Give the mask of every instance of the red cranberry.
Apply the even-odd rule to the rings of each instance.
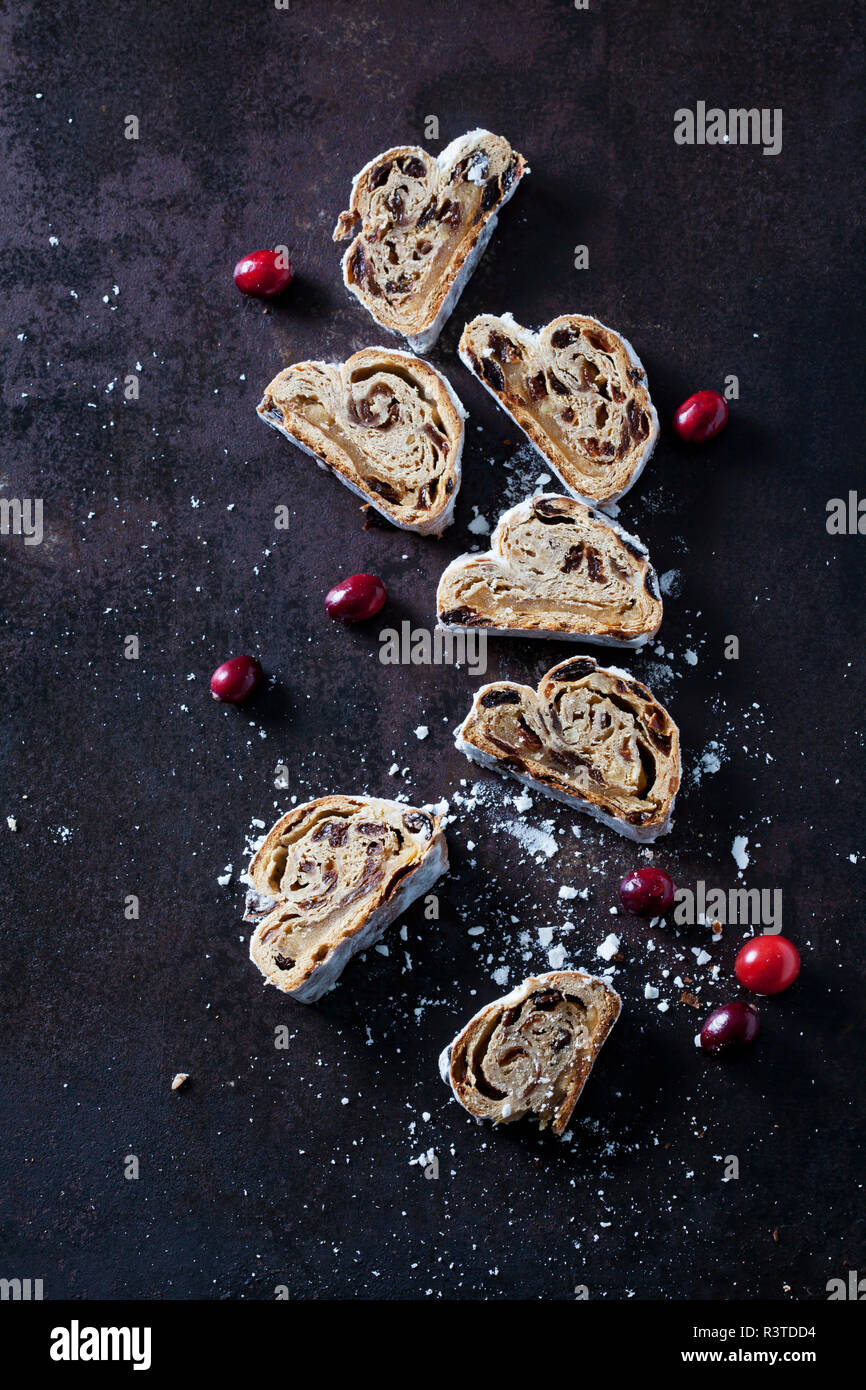
[[[239,704],[248,698],[258,686],[263,677],[263,670],[258,660],[247,655],[241,655],[226,661],[215,670],[211,678],[211,687],[212,697],[218,701]]]
[[[738,1001],[732,1001],[715,1009],[709,1014],[700,1031],[700,1046],[704,1051],[716,1054],[726,1054],[733,1053],[754,1042],[760,1030],[758,1014],[754,1007]]]
[[[237,287],[243,294],[261,298],[271,298],[283,292],[290,285],[294,274],[292,264],[280,253],[270,250],[259,250],[242,257],[236,264],[233,274],[234,281]]]
[[[734,966],[737,977],[744,987],[759,995],[774,995],[787,989],[797,979],[801,964],[799,952],[791,941],[780,935],[761,935],[746,943],[739,952]]]
[[[678,435],[687,442],[699,444],[713,438],[721,432],[728,420],[729,412],[727,402],[720,394],[712,390],[702,390],[693,395],[680,405],[674,416],[674,427]]]
[[[378,613],[385,603],[387,596],[385,586],[379,578],[370,574],[361,573],[350,576],[342,580],[329,591],[324,601],[326,611],[331,618],[351,623],[366,620]]]
[[[649,918],[663,915],[673,905],[675,890],[674,882],[665,871],[654,867],[645,867],[634,871],[622,879],[620,886],[620,897],[623,908],[628,912]]]

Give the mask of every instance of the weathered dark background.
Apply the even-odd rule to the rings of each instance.
[[[47,1297],[270,1298],[279,1284],[298,1297],[570,1297],[584,1283],[593,1298],[824,1298],[826,1279],[865,1264],[862,1191],[863,936],[863,537],[827,535],[826,501],[862,485],[863,279],[857,251],[863,31],[854,4],[593,0],[587,14],[565,0],[350,3],[115,2],[84,6],[12,3],[2,8],[2,495],[45,499],[43,544],[2,543],[3,1184],[1,1276],[43,1277]],[[469,767],[450,743],[475,683],[466,672],[380,666],[375,623],[346,631],[324,618],[321,596],[340,573],[378,571],[393,597],[383,617],[429,625],[441,567],[470,543],[474,507],[491,521],[543,472],[455,356],[459,327],[474,312],[507,310],[534,324],[569,308],[592,312],[630,337],[643,357],[665,429],[654,459],[621,515],[648,543],[659,571],[678,570],[657,653],[629,659],[680,719],[687,762],[675,831],[656,851],[680,882],[783,888],[786,929],[804,949],[797,987],[764,1007],[761,1044],[741,1066],[708,1063],[692,1043],[702,1013],[728,996],[741,929],[725,932],[717,983],[690,953],[709,933],[681,935],[610,916],[619,877],[639,860],[628,843],[537,797],[526,824],[553,820],[563,849],[539,865],[502,827],[513,788]],[[444,142],[476,124],[507,134],[533,165],[434,354],[471,411],[457,523],[441,542],[363,527],[356,499],[255,420],[259,391],[285,360],[342,356],[383,336],[342,288],[331,229],[357,167],[390,143],[419,140],[432,113]],[[413,908],[382,954],[354,963],[323,1003],[306,1009],[261,986],[239,917],[244,842],[254,816],[269,824],[288,800],[272,783],[284,759],[298,799],[343,788],[434,802],[484,782],[483,806],[456,814],[438,924]],[[583,1098],[570,1144],[476,1127],[441,1087],[435,1059],[458,1025],[498,988],[491,973],[546,968],[539,925],[588,966],[608,930],[621,933],[623,1015]],[[693,103],[784,108],[784,152],[674,146],[672,113]],[[690,453],[671,437],[670,412],[687,393],[737,374],[742,395],[722,440]],[[230,269],[244,250],[288,242],[299,274],[286,299],[268,312],[236,294]],[[246,649],[260,655],[272,683],[243,713],[212,704],[206,683],[216,662]],[[492,642],[491,674],[536,678],[565,648]],[[723,751],[719,772],[693,775],[711,740]],[[680,1001],[679,973],[700,987],[701,1014]],[[730,845],[746,834],[750,865],[739,880]],[[441,1165],[437,1182],[410,1161],[433,1148]],[[588,900],[558,901],[561,883],[590,889]],[[291,505],[290,531],[274,531],[274,506]],[[722,1183],[724,1155],[739,1157],[740,1180]],[[128,372],[141,376],[140,400],[121,399]],[[723,660],[724,635],[739,635],[740,660]],[[123,659],[123,637],[140,636],[140,660]],[[125,895],[140,897],[140,921],[124,920]],[[572,268],[577,243],[589,246],[590,270]],[[126,115],[140,117],[140,140],[124,139]],[[273,1048],[278,1023],[290,1025],[289,1049]],[[138,1181],[122,1176],[127,1154],[140,1160]],[[176,1070],[192,1074],[186,1091],[169,1091]],[[648,979],[671,1009],[643,998]]]

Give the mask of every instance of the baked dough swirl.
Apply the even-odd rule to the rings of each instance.
[[[434,344],[494,230],[499,209],[508,201],[528,169],[523,158],[504,138],[478,128],[455,140],[435,158],[418,146],[393,147],[374,158],[353,180],[350,206],[338,218],[333,240],[353,239],[342,260],[344,283],[377,322],[392,333],[405,336],[416,351],[425,352]]]
[[[630,343],[594,318],[574,314],[558,317],[536,333],[519,325],[510,314],[500,316],[480,315],[465,326],[459,345],[460,357],[529,438],[572,495],[589,503],[606,504],[623,496],[636,481],[652,453],[659,431],[657,415],[647,390],[645,370]]]
[[[465,410],[445,378],[430,365],[404,352],[371,346],[356,353],[341,365],[314,361],[297,363],[280,372],[268,385],[256,411],[263,420],[315,458],[317,462],[401,529],[438,534],[451,523],[461,477]]]
[[[670,830],[672,811],[681,776],[679,732],[670,716],[645,687],[622,670],[600,667],[592,658],[580,656],[557,664],[542,679],[537,690],[511,682],[491,683],[477,690],[471,710],[455,735],[456,747],[472,760],[517,779],[584,812],[623,835],[637,841],[650,841]]]
[[[268,833],[248,868],[253,891],[247,895],[245,920],[258,922],[250,942],[250,956],[268,982],[304,1003],[313,1002],[333,986],[349,959],[377,942],[389,924],[448,868],[447,847],[438,816],[401,803],[363,796],[330,795],[301,805],[282,817]]]
[[[452,562],[442,574],[437,593],[438,624],[450,630],[485,629],[492,634],[574,639],[633,648],[642,646],[657,634],[662,618],[662,603],[657,578],[642,543],[606,517],[572,498],[546,494],[528,499],[502,514],[492,535],[489,553],[463,555]]]
[[[490,1119],[496,1124],[513,1122],[529,1114],[537,1116],[540,1130],[549,1127],[558,1136],[564,1131],[598,1054],[620,1012],[621,998],[608,984],[581,971],[560,971],[529,978],[512,992],[480,1009],[440,1058],[440,1071],[461,1105],[479,1120]]]

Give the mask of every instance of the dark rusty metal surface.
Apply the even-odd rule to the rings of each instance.
[[[566,1297],[585,1284],[592,1298],[824,1298],[826,1279],[863,1264],[861,1067],[863,1052],[863,537],[827,535],[826,501],[862,485],[862,273],[855,267],[863,36],[854,6],[646,3],[417,4],[152,3],[65,7],[12,3],[2,12],[2,497],[44,499],[43,544],[2,536],[3,1183],[1,1276],[44,1278],[46,1297],[272,1297],[280,1284],[297,1297]],[[791,992],[763,1006],[763,1039],[741,1066],[709,1065],[692,1044],[700,1014],[679,1000],[678,974],[699,982],[703,1010],[727,997],[741,928],[725,931],[717,983],[690,953],[708,939],[609,916],[619,878],[639,860],[630,844],[537,797],[526,824],[552,821],[563,848],[539,864],[502,825],[510,789],[467,765],[450,741],[476,684],[467,672],[379,664],[378,623],[344,630],[323,617],[322,594],[341,573],[374,570],[392,595],[383,618],[429,626],[441,567],[472,542],[473,508],[491,520],[544,472],[515,447],[515,430],[455,358],[460,326],[474,312],[507,310],[536,325],[563,310],[589,311],[626,334],[643,357],[664,428],[654,460],[620,514],[680,586],[667,602],[660,654],[612,656],[654,687],[681,724],[687,768],[673,835],[656,852],[681,883],[782,888],[786,930],[804,947],[804,974]],[[362,526],[357,500],[254,418],[259,391],[285,360],[342,356],[383,336],[342,288],[331,230],[358,167],[392,142],[443,143],[477,124],[508,135],[532,166],[433,355],[471,410],[457,523],[441,542]],[[306,1010],[266,988],[248,959],[238,874],[252,817],[270,824],[287,796],[362,789],[431,803],[449,797],[484,782],[483,804],[449,826],[453,873],[440,886],[441,920],[427,923],[419,907],[324,1000]],[[537,927],[553,925],[572,962],[597,966],[596,945],[617,929],[624,1012],[581,1102],[571,1143],[542,1140],[530,1129],[481,1130],[451,1102],[437,1075],[437,1054],[509,966],[511,983],[548,962]],[[784,109],[784,151],[675,146],[672,112],[696,103]],[[688,452],[671,436],[670,412],[685,395],[734,373],[741,386],[728,431],[714,446]],[[230,268],[244,250],[288,242],[297,282],[269,312],[236,294]],[[272,682],[244,712],[213,705],[206,684],[217,661],[244,649],[259,655]],[[535,679],[569,647],[493,641],[490,675]],[[693,773],[713,739],[724,752],[717,773]],[[745,834],[751,863],[740,880],[730,848]],[[660,985],[668,1012],[643,997],[645,981]],[[587,900],[560,901],[560,884],[589,889]],[[289,766],[289,794],[272,786],[277,762]],[[740,1179],[722,1182],[725,1155],[738,1156]],[[411,1161],[434,1149],[439,1180]],[[127,374],[140,377],[140,399],[122,399]],[[575,245],[589,246],[590,269],[573,269]],[[740,660],[723,659],[727,634],[739,636]],[[273,529],[277,505],[290,506],[289,530]],[[140,898],[139,921],[123,917],[128,894]],[[127,635],[139,636],[139,660],[123,657]],[[138,141],[123,138],[130,113],[141,121]],[[443,138],[423,141],[431,113]]]

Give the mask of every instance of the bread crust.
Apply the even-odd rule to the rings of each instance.
[[[284,369],[269,383],[257,408],[258,417],[291,441],[399,529],[438,535],[451,524],[462,475],[465,409],[447,379],[429,364],[405,351],[371,346],[353,354],[343,363],[304,361]]]
[[[469,1020],[440,1058],[440,1072],[460,1104],[478,1120],[491,1119],[495,1125],[514,1122],[531,1113],[539,1116],[539,1129],[549,1126],[557,1137],[565,1130],[597,1057],[621,1011],[621,997],[606,981],[578,970],[549,972],[528,978],[509,993],[484,1006]],[[489,1094],[495,1087],[485,1068],[485,1048],[497,1042],[497,1028],[501,1029],[500,1056],[503,1043],[511,1052],[534,1045],[531,1031],[527,1043],[527,1018],[522,1006],[534,997],[543,1000],[553,992],[561,993],[563,1005],[570,1000],[582,1001],[585,1036],[578,1039],[576,1050],[566,1056],[567,1077],[545,1076],[527,1095],[517,1096],[507,1090],[503,1099]],[[535,1041],[542,1067],[550,1072],[556,1067],[556,1053]],[[524,1023],[514,1040],[508,1037],[508,1016],[516,1011],[515,1023]],[[496,1084],[502,1084],[500,1069]]]
[[[419,146],[397,146],[376,155],[353,179],[349,208],[340,214],[334,232],[334,240],[352,239],[342,262],[343,283],[385,330],[406,337],[415,351],[426,352],[433,346],[494,231],[499,210],[511,197],[529,169],[523,157],[503,138],[479,128],[453,140],[435,159]],[[383,244],[389,247],[387,262],[380,254]]]
[[[250,941],[250,957],[266,980],[302,1003],[313,1002],[331,989],[351,957],[377,943],[389,925],[448,869],[447,846],[439,817],[406,804],[367,796],[327,795],[292,809],[271,828],[249,865],[250,892],[244,918],[257,924]],[[337,888],[338,902],[330,902]]]
[[[536,332],[519,325],[510,314],[477,316],[463,328],[458,351],[463,362],[525,434],[571,495],[591,505],[606,505],[618,500],[632,488],[652,455],[659,433],[658,416],[647,389],[645,370],[631,343],[594,317],[575,314],[561,315]],[[528,397],[536,390],[540,393],[534,406]],[[579,366],[581,380],[575,381],[574,366]]]
[[[674,804],[681,778],[679,731],[670,715],[645,686],[617,667],[603,667],[586,655],[562,661],[543,676],[537,689],[507,681],[488,683],[476,692],[471,709],[454,736],[457,749],[482,766],[511,777],[594,818],[626,838],[647,843],[670,831]]]
[[[485,630],[489,635],[538,637],[584,641],[633,649],[643,646],[657,634],[662,621],[662,601],[657,578],[643,543],[611,519],[572,498],[546,493],[525,500],[501,515],[491,537],[490,551],[468,553],[452,561],[443,573],[437,591],[438,624],[449,631]]]

